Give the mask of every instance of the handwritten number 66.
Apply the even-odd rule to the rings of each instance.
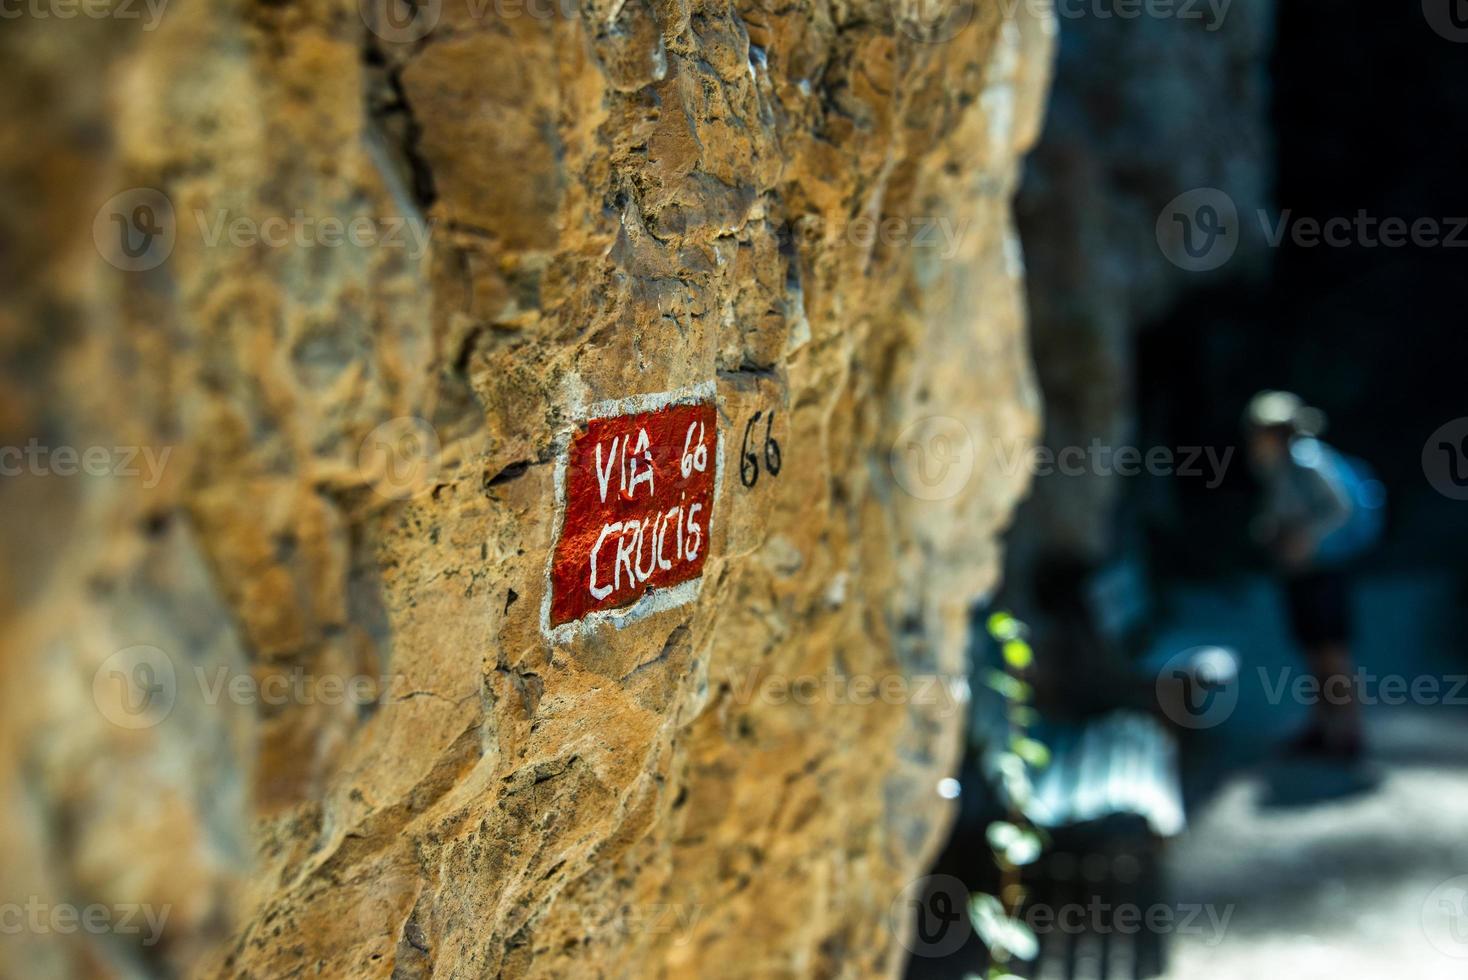
[[[760,456],[750,449],[750,437],[754,426],[763,417],[767,420],[763,448],[763,457],[766,470],[773,476],[779,475],[782,463],[782,458],[779,443],[772,437],[772,429],[775,413],[772,409],[767,415],[761,411],[757,411],[748,421],[745,428],[741,447],[740,470],[741,481],[746,488],[752,488],[758,480],[760,469]]]
[[[705,431],[703,422],[696,422],[689,425],[680,462],[680,471],[683,478],[688,478],[693,471],[702,472],[707,469],[708,455],[708,450],[704,440]],[[690,446],[692,442],[695,429],[699,430],[697,446],[690,452]]]

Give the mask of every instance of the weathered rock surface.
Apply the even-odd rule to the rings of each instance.
[[[937,461],[970,466],[980,439],[1028,440],[1036,427],[1009,197],[1039,116],[1049,57],[1049,24],[987,4],[935,29],[901,3],[751,5],[587,0],[574,11],[450,0],[406,8],[210,0],[167,7],[152,31],[128,19],[20,19],[1,34],[0,154],[8,191],[0,203],[0,446],[38,449],[0,480],[1,768],[6,902],[107,909],[107,928],[66,931],[44,916],[0,945],[0,975],[49,976],[854,976],[895,972],[905,954],[888,905],[925,866],[951,815],[935,784],[955,768],[961,721],[961,678],[966,605],[994,584],[995,540],[1025,482],[982,465],[938,494],[899,435],[928,416],[958,438]],[[552,644],[539,624],[557,521],[554,458],[592,403],[714,382],[725,458],[700,592],[695,602]],[[748,418],[773,411],[782,464],[746,488],[737,463]],[[121,927],[119,910],[138,904],[164,919],[159,937]],[[951,249],[915,241],[922,221],[954,231]],[[906,693],[861,697],[860,678],[907,684]]]

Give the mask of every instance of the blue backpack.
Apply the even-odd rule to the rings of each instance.
[[[1345,494],[1351,505],[1351,515],[1343,525],[1324,537],[1320,543],[1318,557],[1326,563],[1339,563],[1351,560],[1370,550],[1379,540],[1384,529],[1386,496],[1385,489],[1370,466],[1365,461],[1336,452],[1336,474],[1343,485]]]

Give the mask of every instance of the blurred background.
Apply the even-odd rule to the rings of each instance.
[[[1468,186],[1459,176],[1468,134],[1468,12],[1450,2],[1379,5],[1241,0],[1219,6],[1106,3],[1059,4],[1060,49],[1043,138],[1027,166],[1018,204],[1045,421],[1034,486],[1008,533],[1005,586],[976,616],[1010,609],[1027,628],[998,624],[1000,638],[975,641],[973,731],[961,786],[962,816],[921,900],[912,975],[1254,977],[1461,976],[1468,967],[1468,841],[1468,718],[1462,708],[1465,510],[1449,461],[1468,429],[1460,372],[1468,354],[1461,310]],[[1266,387],[1292,390],[1329,417],[1324,442],[1368,463],[1386,491],[1385,526],[1378,542],[1350,566],[1355,682],[1364,713],[1365,753],[1352,759],[1291,751],[1290,740],[1311,718],[1311,697],[1283,684],[1311,676],[1288,626],[1281,583],[1248,529],[1263,490],[1246,457],[1241,419],[1251,395]],[[1218,689],[1199,717],[1166,704],[1165,681],[1209,646],[1225,648]],[[1105,463],[1119,446],[1161,453],[1129,477]],[[973,925],[939,928],[960,900],[971,901]],[[992,965],[982,942],[1019,952]],[[1382,228],[1408,229],[1407,241],[1384,242]],[[1006,637],[1033,650],[1009,658]],[[1152,926],[1125,921],[1129,906]]]

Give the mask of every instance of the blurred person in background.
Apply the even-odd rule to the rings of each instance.
[[[1263,487],[1262,507],[1253,524],[1254,539],[1269,552],[1283,580],[1290,627],[1320,685],[1312,721],[1292,746],[1297,750],[1350,759],[1360,756],[1364,747],[1359,703],[1356,698],[1351,650],[1352,612],[1350,564],[1374,543],[1381,529],[1382,488],[1363,462],[1345,456],[1318,438],[1325,426],[1325,415],[1288,391],[1263,391],[1251,398],[1245,414],[1249,460]]]

